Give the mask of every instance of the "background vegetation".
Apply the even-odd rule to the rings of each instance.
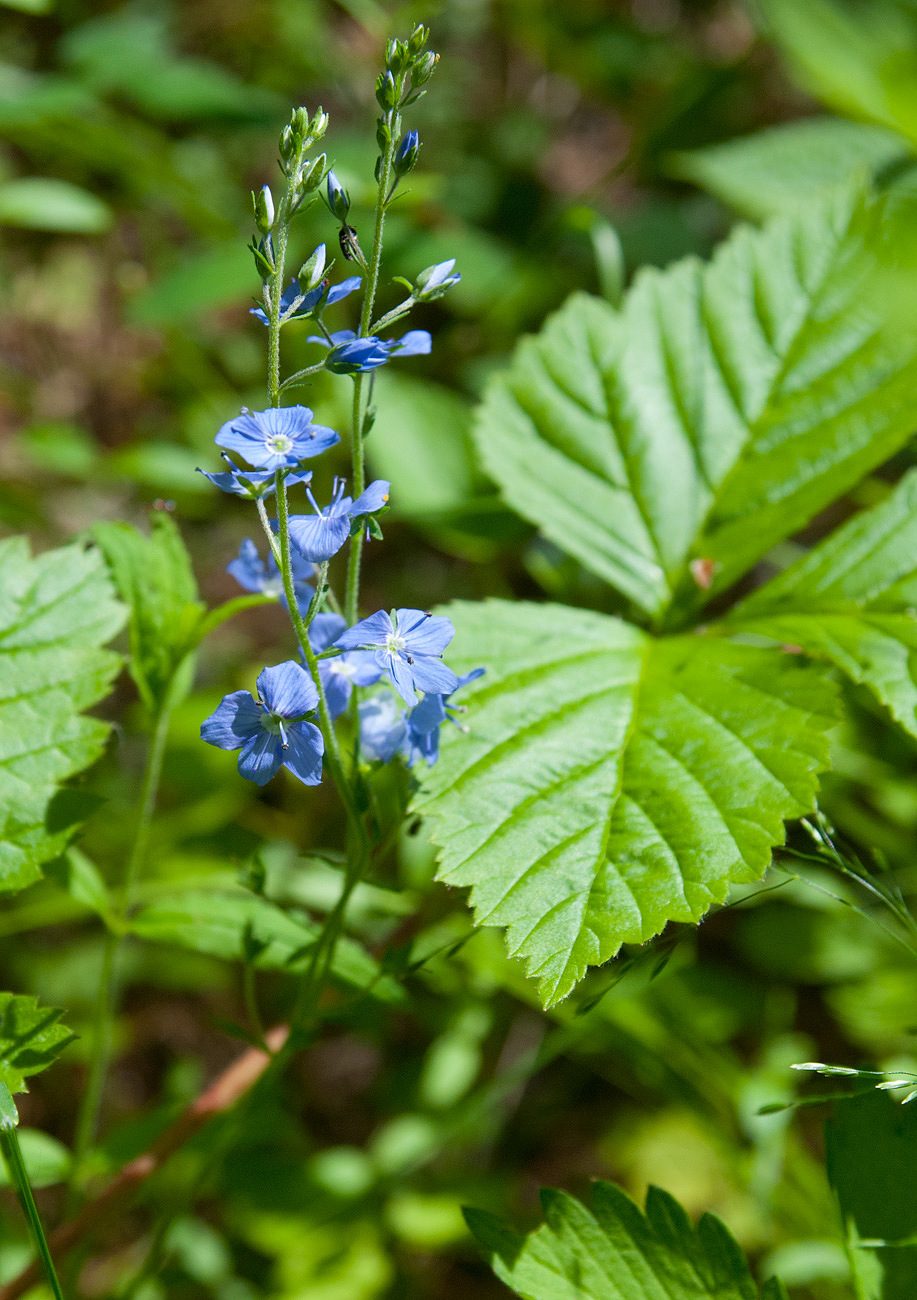
[[[455,255],[463,283],[411,322],[434,332],[433,357],[381,376],[371,467],[399,484],[383,547],[368,548],[366,607],[514,596],[612,608],[597,580],[509,512],[475,460],[468,432],[474,403],[521,333],[532,331],[577,287],[615,299],[636,268],[710,250],[736,220],[796,206],[856,170],[907,185],[917,134],[917,18],[906,1],[842,10],[807,2],[804,22],[777,0],[760,13],[722,0],[447,0],[422,6],[359,0],[241,0],[115,5],[20,0],[2,10],[0,89],[2,527],[46,549],[105,520],[147,521],[169,512],[190,548],[202,597],[212,605],[237,593],[224,568],[252,527],[251,513],[215,493],[195,467],[213,468],[213,431],[242,404],[263,405],[263,330],[246,312],[257,286],[247,251],[250,190],[273,178],[276,136],[293,102],[332,112],[331,159],[355,200],[355,227],[369,221],[374,77],[384,36],[428,20],[442,58],[434,90],[418,108],[422,162],[390,218],[386,266],[405,275]],[[822,1155],[824,1109],[759,1111],[794,1098],[790,1063],[812,1059],[915,1069],[915,955],[882,927],[857,882],[784,854],[755,899],[742,899],[591,976],[576,997],[545,1014],[494,930],[474,933],[460,895],[432,883],[433,848],[410,828],[375,879],[355,894],[348,926],[383,963],[389,981],[371,996],[330,990],[321,1035],[278,1083],[189,1143],[95,1241],[80,1282],[87,1296],[353,1299],[506,1295],[472,1243],[460,1206],[475,1205],[527,1226],[538,1220],[537,1188],[547,1183],[586,1197],[592,1177],[612,1178],[641,1199],[648,1182],[661,1184],[691,1212],[720,1213],[764,1276],[779,1270],[794,1297],[827,1300],[852,1294],[839,1214]],[[248,684],[284,635],[283,611],[257,609],[215,633],[172,727],[136,938],[129,943],[96,1174],[121,1167],[240,1050],[256,985],[260,1017],[272,1024],[286,1007],[283,940],[243,961],[235,928],[195,898],[219,883],[249,906],[253,861],[263,866],[270,898],[319,916],[335,901],[342,834],[333,794],[280,780],[262,790],[235,778],[233,756],[200,745],[198,727],[226,690]],[[47,1218],[58,1218],[105,938],[71,860],[0,911],[2,985],[65,1007],[78,1039],[22,1101]],[[907,895],[914,881],[915,745],[865,697],[855,697],[821,805],[866,863],[877,848]],[[129,852],[149,719],[126,675],[103,710],[116,735],[83,787],[100,801],[79,850],[112,880]],[[834,1185],[855,1165],[865,1204],[878,1148],[851,1122],[834,1126]],[[837,113],[791,148],[778,136],[736,152],[709,146],[824,112]],[[812,541],[914,463],[910,449],[798,540]],[[13,1277],[29,1254],[22,1223],[10,1196],[0,1224],[0,1276]],[[898,1219],[862,1231],[899,1240],[917,1232],[917,1209],[897,1206]],[[329,233],[318,209],[301,220],[296,261]],[[896,1123],[908,1153],[917,1141],[917,1120],[890,1119],[879,1096],[872,1123]],[[314,406],[343,392],[320,377]]]

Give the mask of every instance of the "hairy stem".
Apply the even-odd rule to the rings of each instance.
[[[387,199],[392,173],[392,165],[397,145],[395,133],[391,131],[389,140],[381,156],[373,240],[368,266],[358,336],[363,337],[370,335],[372,318],[380,272]],[[365,374],[361,372],[354,377],[352,428],[352,494],[355,499],[365,490],[364,422],[364,394]],[[363,538],[363,529],[351,538],[345,594],[345,617],[350,625],[357,621],[359,614],[359,593]],[[398,97],[399,103],[405,80],[403,74],[398,85]]]

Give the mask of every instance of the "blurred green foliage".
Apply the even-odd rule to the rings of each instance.
[[[1,525],[34,535],[39,550],[124,519],[166,543],[174,520],[190,549],[201,595],[211,606],[239,594],[224,568],[254,524],[244,505],[216,494],[194,468],[214,468],[214,429],[243,403],[263,404],[264,333],[246,310],[257,287],[246,251],[249,191],[271,177],[277,131],[293,102],[330,110],[332,163],[354,197],[356,228],[370,220],[372,81],[383,37],[424,18],[442,55],[434,90],[418,108],[423,160],[390,217],[384,280],[455,255],[463,284],[416,320],[435,334],[430,366],[408,361],[377,385],[379,418],[368,447],[375,471],[397,482],[383,547],[368,548],[366,606],[497,596],[594,601],[598,581],[507,510],[472,455],[470,408],[513,344],[577,287],[617,299],[623,274],[713,247],[738,212],[756,218],[800,203],[853,174],[909,185],[917,98],[917,19],[906,0],[762,0],[753,10],[721,0],[431,0],[429,4],[317,0],[107,4],[73,0],[15,0],[4,5],[0,45]],[[792,1062],[812,1058],[915,1069],[915,958],[857,882],[786,854],[762,891],[740,892],[698,930],[678,927],[591,976],[577,996],[545,1015],[493,930],[474,933],[460,898],[432,884],[432,848],[409,827],[350,903],[347,931],[320,1035],[286,1076],[213,1123],[147,1184],[135,1212],[102,1232],[80,1282],[88,1296],[233,1300],[400,1300],[504,1296],[460,1218],[469,1203],[527,1228],[538,1222],[537,1186],[549,1182],[584,1198],[593,1176],[612,1177],[641,1200],[648,1182],[662,1183],[694,1215],[711,1209],[728,1223],[761,1278],[779,1270],[795,1300],[837,1300],[850,1294],[849,1259],[819,1145],[822,1109],[759,1111],[797,1098]],[[280,780],[261,791],[237,779],[232,757],[199,744],[198,725],[226,690],[246,686],[287,636],[282,610],[243,613],[213,636],[188,696],[177,701],[141,903],[123,963],[124,1000],[94,1173],[100,1177],[138,1153],[250,1036],[239,924],[268,945],[253,960],[262,1019],[270,1022],[287,1008],[287,964],[338,896],[342,834],[333,797]],[[67,1024],[83,1035],[22,1099],[23,1150],[51,1222],[63,1211],[62,1190],[104,940],[99,920],[129,847],[160,655],[184,652],[198,592],[186,574],[178,611],[162,605],[150,658],[134,619],[134,674],[103,707],[116,736],[81,790],[104,801],[77,847],[1,912],[3,986],[68,1007]],[[863,694],[834,742],[837,766],[824,795],[829,816],[865,851],[874,845],[913,890],[917,749]],[[3,1191],[0,1278],[12,1277],[29,1257],[23,1229]],[[860,1150],[854,1119],[833,1131],[832,1182],[842,1190],[849,1151]],[[344,391],[323,379],[302,397],[334,425]],[[330,234],[317,207],[302,220],[294,257]],[[914,460],[909,450],[849,504],[868,504]]]

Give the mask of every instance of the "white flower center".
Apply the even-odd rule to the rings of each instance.
[[[273,597],[278,598],[283,594],[284,590],[282,576],[278,575],[265,581],[262,590],[262,594]]]
[[[394,656],[404,651],[406,646],[404,638],[397,633],[393,633],[387,638],[386,647],[388,653]]]
[[[267,441],[267,446],[276,453],[283,454],[288,453],[292,448],[292,441],[290,437],[284,434],[275,433],[268,436]]]

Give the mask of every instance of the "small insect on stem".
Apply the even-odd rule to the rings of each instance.
[[[364,262],[365,260],[360,247],[357,233],[354,227],[344,224],[339,230],[339,241],[342,254],[346,260]]]

